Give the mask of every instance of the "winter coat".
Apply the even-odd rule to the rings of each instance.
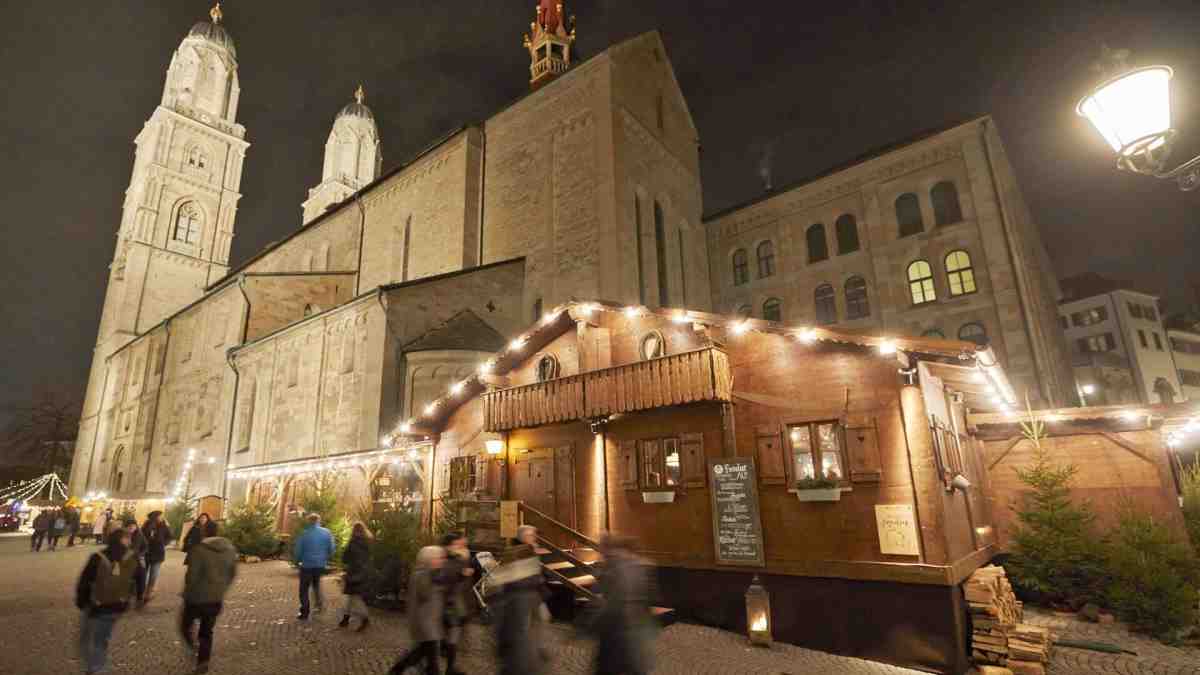
[[[342,555],[342,562],[345,570],[344,581],[344,593],[348,595],[362,595],[368,590],[370,574],[370,543],[366,537],[352,537]]]
[[[534,675],[545,671],[533,623],[545,599],[546,586],[543,574],[539,572],[504,584],[498,603],[497,649],[501,664],[500,675]],[[501,565],[512,565],[540,557],[530,545],[519,544],[508,548],[503,552]]]
[[[203,539],[190,550],[191,560],[185,576],[183,597],[186,604],[212,604],[222,602],[236,575],[237,567],[237,550],[227,538],[217,536]]]
[[[646,570],[641,562],[628,554],[608,558],[598,581],[597,590],[601,598],[601,607],[591,626],[598,641],[596,653],[596,672],[631,673],[650,673],[653,669],[653,642],[656,630],[650,618],[647,594]]]
[[[140,529],[136,529],[130,536],[130,549],[138,562],[141,564],[148,549],[147,541]]]
[[[101,536],[106,539],[108,534],[107,530],[112,518],[111,511],[106,511],[96,521],[93,528],[93,534]]]
[[[462,558],[457,557],[448,550],[444,566],[438,570],[438,579],[445,589],[445,600],[447,621],[455,624],[460,623],[465,619],[467,612],[467,604],[465,594],[474,577],[464,576],[463,571],[472,568],[469,554]]]
[[[436,582],[436,570],[425,568],[419,568],[410,576],[406,610],[412,639],[417,642],[440,641],[444,635],[444,587]]]
[[[308,525],[300,536],[296,540],[293,551],[293,557],[302,569],[325,569],[336,551],[336,545],[332,533],[327,529],[319,525]]]
[[[57,511],[51,514],[49,531],[51,536],[57,537],[62,535],[65,531],[67,527],[67,519],[66,514],[61,511]]]
[[[135,576],[136,562],[131,551],[122,546],[108,546],[100,553],[95,553],[91,555],[77,583],[75,604],[77,608],[91,615],[102,614],[121,614],[128,608],[128,601],[135,593]],[[114,562],[120,565],[120,577],[128,586],[121,601],[98,604],[94,598],[97,583],[104,581],[98,578],[103,568],[108,579],[113,577]]]
[[[146,541],[147,547],[145,558],[146,564],[150,565],[165,562],[166,548],[173,536],[169,526],[160,520],[152,526],[148,522],[141,530],[142,534]]]
[[[190,565],[190,552],[194,546],[204,539],[204,535],[205,527],[194,521],[183,541],[182,549],[185,553],[184,565]]]
[[[34,519],[32,525],[34,532],[43,532],[49,529],[50,525],[50,519],[49,514],[45,511],[41,511]]]

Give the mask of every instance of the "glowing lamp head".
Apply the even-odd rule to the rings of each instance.
[[[523,337],[518,337],[512,341],[509,345],[509,349],[514,352],[520,351],[524,345],[527,340]]]
[[[1150,66],[1132,70],[1105,81],[1079,102],[1076,113],[1088,119],[1116,153],[1126,156],[1156,149],[1165,142],[1165,135],[1171,129],[1170,83],[1174,71],[1166,66]]]
[[[797,337],[803,344],[812,344],[817,340],[816,331],[810,328],[806,328],[798,331]]]
[[[890,340],[885,340],[878,345],[878,350],[881,355],[891,355],[897,353],[897,347],[895,342]]]
[[[690,322],[690,318],[687,311],[681,310],[672,314],[671,319],[674,323],[683,324]]]
[[[478,372],[482,375],[488,374],[492,371],[493,367],[492,362],[485,362],[479,365]]]
[[[1096,386],[1093,384],[1085,384],[1081,386],[1081,390],[1083,394],[1088,395],[1094,394],[1096,391]]]
[[[400,432],[406,434],[411,432],[412,426],[411,422],[403,422],[399,428]]]
[[[450,390],[452,394],[457,395],[461,393],[465,387],[465,381],[455,383]]]
[[[735,321],[730,326],[730,332],[734,335],[741,335],[749,330],[749,323],[746,321]]]
[[[554,321],[558,316],[558,312],[552,312],[550,313],[546,313],[542,318],[542,325],[548,325]]]
[[[487,439],[485,443],[486,450],[489,455],[499,455],[503,452],[504,446],[503,440],[499,439]]]
[[[424,409],[426,416],[432,415],[437,409],[437,401],[429,403]]]
[[[641,313],[641,308],[637,306],[630,306],[625,309],[624,312],[627,317],[632,319],[638,317]]]

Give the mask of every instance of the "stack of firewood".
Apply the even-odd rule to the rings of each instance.
[[[972,621],[972,652],[974,660],[984,675],[1043,675],[1053,637],[1048,629],[1022,623],[1023,615],[1022,603],[1016,599],[1003,567],[990,565],[976,571],[963,586]]]

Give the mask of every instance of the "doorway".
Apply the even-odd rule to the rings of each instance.
[[[571,528],[576,528],[574,489],[574,460],[572,447],[568,445],[557,448],[543,448],[517,451],[518,455],[511,465],[511,498],[522,501],[530,507]]]

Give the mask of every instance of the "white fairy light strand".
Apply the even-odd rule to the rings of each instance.
[[[252,478],[281,476],[322,471],[341,470],[389,463],[398,465],[403,457],[412,462],[420,458],[417,448],[424,444],[415,446],[389,447],[371,451],[356,453],[346,456],[314,458],[276,464],[245,467],[228,467],[227,474],[232,478]]]

